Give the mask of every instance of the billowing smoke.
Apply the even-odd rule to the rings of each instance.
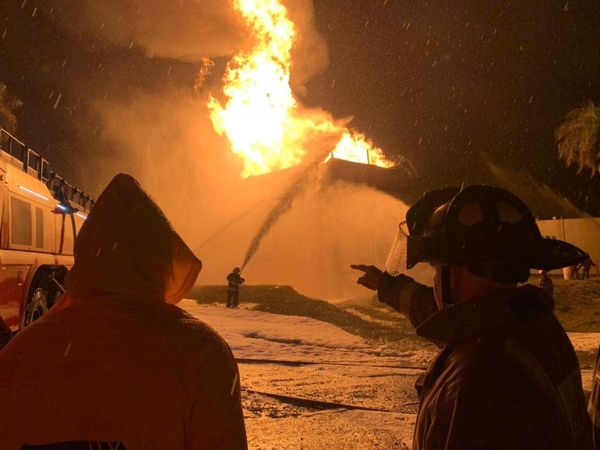
[[[169,91],[159,96],[138,96],[134,102],[122,105],[100,104],[104,126],[102,140],[108,148],[118,148],[124,151],[100,162],[101,178],[106,181],[117,171],[131,172],[156,199],[191,248],[195,249],[205,265],[198,281],[203,284],[223,284],[225,275],[235,266],[241,265],[251,242],[272,211],[280,201],[302,169],[290,170],[244,180],[239,177],[241,164],[228,150],[228,143],[214,134],[203,99],[190,97],[187,93]],[[250,284],[290,284],[302,292],[319,298],[340,299],[366,293],[355,282],[356,274],[348,268],[351,263],[362,262],[383,265],[400,220],[404,218],[405,206],[394,198],[365,187],[344,184],[320,185],[312,175],[294,197],[293,207],[284,213],[263,238],[258,251],[244,272]]]
[[[93,80],[82,81],[92,108],[98,115],[100,125],[96,134],[90,137],[87,167],[96,167],[97,191],[117,172],[130,172],[152,194],[191,248],[195,248],[204,265],[199,281],[203,284],[224,284],[224,278],[234,266],[241,265],[250,244],[263,224],[268,223],[270,231],[262,236],[259,249],[244,275],[250,284],[290,284],[301,291],[321,298],[342,298],[363,293],[349,267],[351,263],[384,263],[399,220],[403,218],[404,206],[393,198],[366,188],[346,185],[323,186],[311,182],[294,194],[293,207],[275,221],[269,221],[269,212],[276,208],[300,169],[294,169],[245,180],[240,177],[242,163],[231,152],[227,141],[215,133],[206,105],[209,92],[218,93],[218,73],[212,78],[203,73],[199,91],[188,85],[167,84],[151,91],[135,91],[124,84],[121,97],[114,92],[107,98],[100,92],[93,98]],[[147,55],[195,62],[205,68],[213,66],[206,59],[232,54],[252,45],[252,38],[232,8],[231,2],[223,0],[104,0],[50,0],[48,7],[54,7],[53,16],[72,31],[125,47],[143,48]],[[298,26],[299,38],[295,50],[292,83],[295,91],[301,95],[307,80],[327,67],[327,52],[324,42],[315,29],[312,0],[291,0],[286,3],[291,18]],[[313,155],[333,147],[328,136],[321,136]]]
[[[229,153],[227,142],[215,134],[208,116],[205,99],[174,88],[166,88],[162,93],[149,95],[138,94],[134,99],[123,104],[99,101],[96,105],[103,125],[99,132],[99,141],[106,150],[96,155],[99,179],[99,188],[117,172],[123,171],[133,174],[157,200],[190,245],[196,245],[205,232],[215,229],[250,206],[254,200],[260,201],[253,192],[243,188],[239,174],[241,163]]]
[[[47,0],[43,5],[59,23],[78,34],[90,36],[125,47],[141,47],[148,55],[191,62],[197,62],[203,59],[231,55],[252,45],[252,38],[243,20],[233,7],[233,0]],[[297,92],[301,93],[305,82],[326,68],[328,59],[326,44],[315,28],[313,0],[284,0],[291,19],[297,26],[299,35],[294,51],[295,66],[292,81]]]
[[[48,0],[47,5],[53,9],[53,15],[62,24],[78,34],[89,35],[125,47],[142,47],[149,55],[188,61],[197,61],[204,57],[226,56],[238,50],[240,45],[248,38],[246,29],[240,17],[236,15],[229,0]]]
[[[268,234],[272,228],[279,220],[279,219],[291,209],[295,200],[310,186],[311,180],[313,183],[321,161],[316,161],[305,168],[292,180],[290,185],[282,195],[268,215],[251,241],[241,267],[242,271],[254,256],[258,250],[262,241]]]
[[[394,198],[367,187],[338,182],[327,186],[313,184],[295,200],[292,208],[280,217],[271,230],[264,238],[258,251],[244,272],[245,278],[254,284],[289,284],[309,296],[337,300],[369,295],[368,291],[356,284],[357,272],[350,269],[352,263],[384,264],[400,220],[404,218],[406,206]],[[225,248],[229,253],[229,261],[240,261],[247,246],[235,247],[235,237],[245,242],[259,226],[260,220],[268,213],[263,209],[254,220],[244,220],[227,233],[214,240],[203,249],[206,255],[207,269],[199,281],[211,283],[223,277],[224,270],[230,268],[223,259],[214,258]]]
[[[290,19],[296,24],[299,34],[293,52],[294,65],[292,69],[292,77],[291,82],[293,90],[299,95],[303,95],[305,89],[304,85],[309,79],[325,70],[328,64],[328,53],[326,43],[316,29],[314,15],[314,8],[312,0],[289,0],[285,2]]]
[[[329,136],[334,140],[330,143],[327,143],[327,138],[323,139],[321,137],[318,141],[321,147],[320,151],[312,151],[313,160],[299,168],[297,172],[274,206],[269,212],[257,232],[251,241],[242,264],[242,271],[257,252],[264,238],[267,236],[283,215],[287,213],[293,206],[297,199],[309,189],[319,185],[321,181],[319,177],[323,170],[323,163],[329,153],[322,150],[329,148],[334,145],[338,138],[337,132]]]

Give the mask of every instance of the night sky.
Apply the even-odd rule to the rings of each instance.
[[[545,1],[485,1],[315,0],[316,26],[329,44],[329,68],[308,83],[305,104],[327,108],[337,117],[354,116],[353,126],[369,135],[387,154],[404,153],[412,162],[426,187],[485,181],[488,163],[525,173],[550,186],[588,213],[600,215],[600,177],[565,168],[558,158],[553,132],[568,112],[589,99],[600,102],[600,4],[597,0]],[[158,90],[165,82],[192,88],[199,65],[161,58],[147,58],[141,50],[125,48],[70,33],[45,16],[42,7],[33,15],[36,1],[3,0],[0,9],[0,78],[25,104],[19,112],[19,136],[44,153],[60,172],[74,174],[71,178],[86,189],[85,168],[79,162],[100,123],[87,105],[86,92],[90,89],[102,96],[123,95],[123,85],[147,91]],[[217,60],[217,69],[227,62]]]

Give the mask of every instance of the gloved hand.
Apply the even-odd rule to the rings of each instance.
[[[375,266],[371,265],[351,265],[351,268],[357,270],[365,272],[358,278],[357,283],[369,289],[373,290],[377,290],[379,283],[383,273],[380,269]]]

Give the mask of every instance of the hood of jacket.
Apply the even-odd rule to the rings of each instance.
[[[198,259],[175,231],[161,210],[133,177],[120,173],[107,186],[90,212],[76,239],[74,251],[75,263],[66,280],[66,295],[73,300],[104,296],[114,296],[162,301],[173,304],[178,303],[194,284],[203,264]]]

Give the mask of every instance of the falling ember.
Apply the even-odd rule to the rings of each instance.
[[[305,109],[297,101],[290,86],[291,51],[298,34],[295,25],[288,17],[286,8],[277,0],[233,0],[233,7],[239,11],[253,31],[256,43],[251,52],[238,54],[229,62],[224,78],[223,94],[227,98],[224,105],[212,96],[208,104],[213,125],[218,133],[227,137],[230,142],[232,151],[242,158],[244,164],[243,177],[266,173],[295,166],[303,162],[306,156],[306,142],[321,133],[340,134],[340,140],[329,157],[388,167],[394,164],[385,159],[381,150],[371,145],[363,135],[349,130],[332,120],[329,114],[316,110]]]

